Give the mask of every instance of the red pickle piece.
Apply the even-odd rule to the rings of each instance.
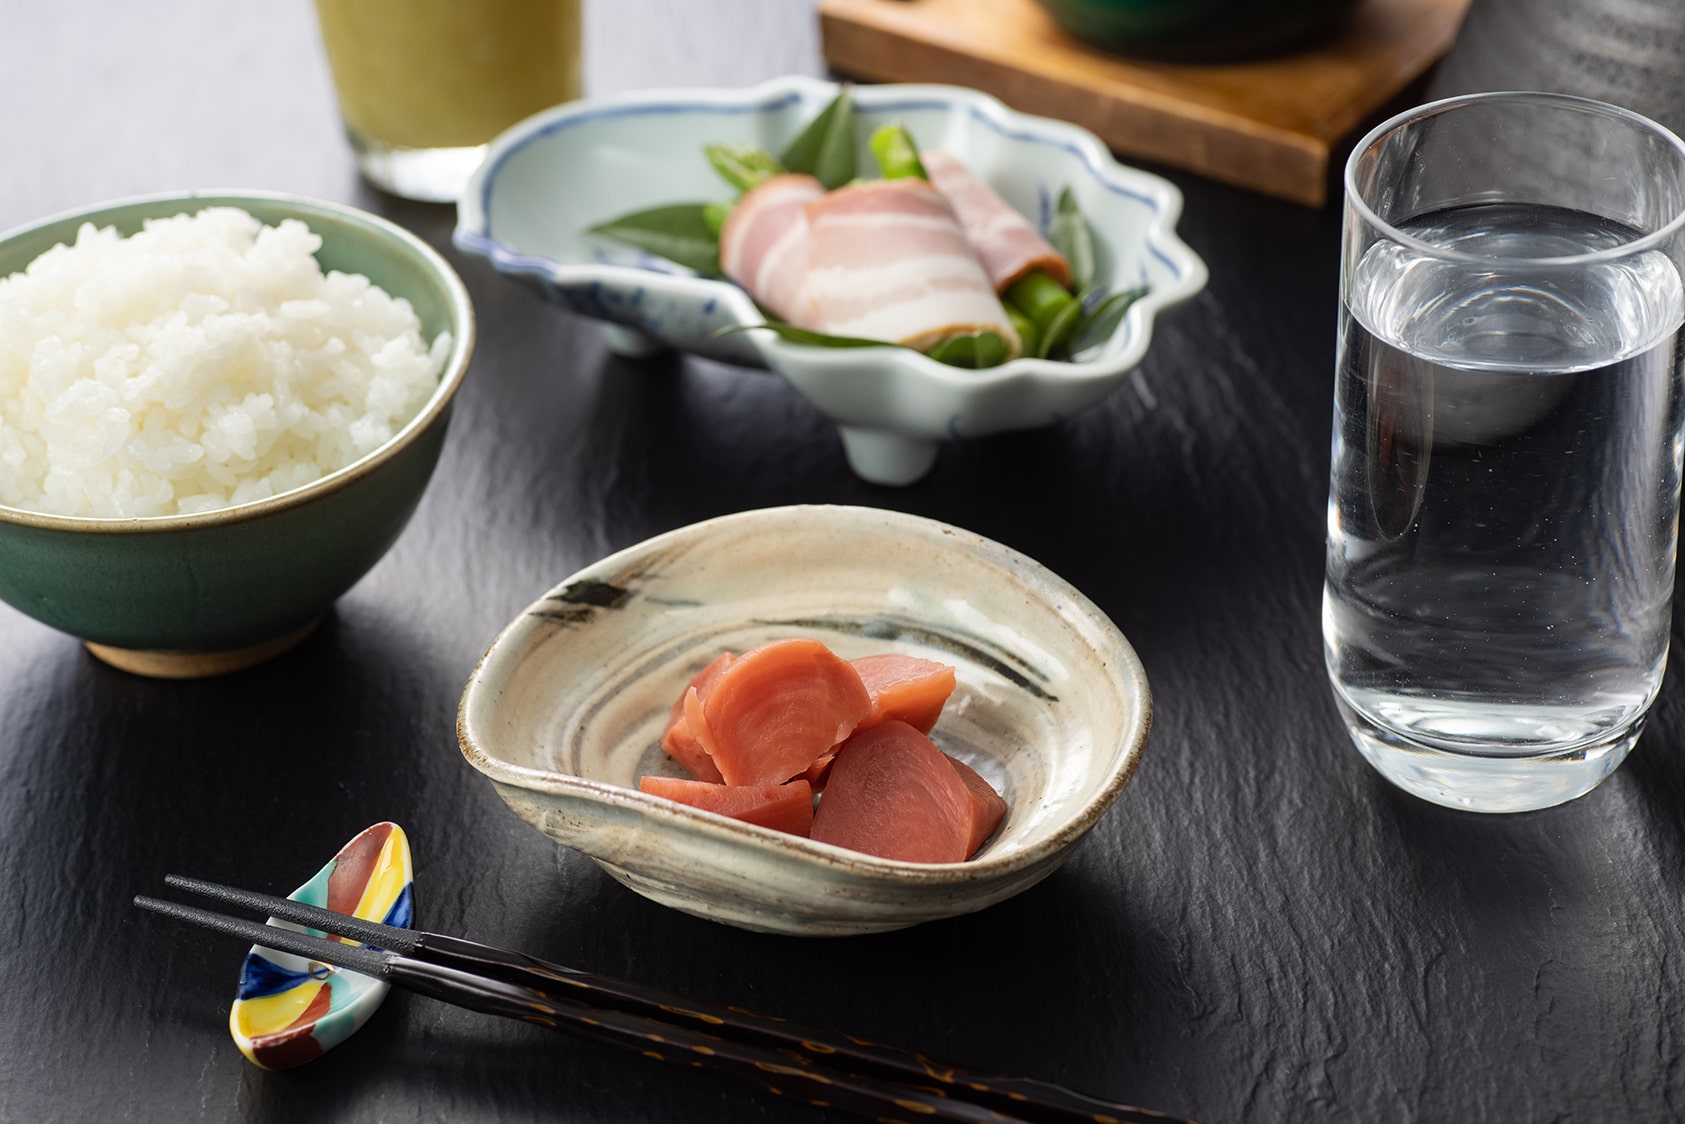
[[[793,639],[773,642],[739,656],[719,675],[706,697],[685,698],[685,721],[729,785],[776,784],[800,775],[845,738],[872,712],[871,698],[855,669],[817,641]]]
[[[989,782],[964,762],[948,754],[944,754],[964,783],[973,802],[973,819],[971,835],[968,842],[967,859],[973,856],[995,831],[1005,816],[1007,805],[1004,799]]]
[[[959,862],[967,858],[975,827],[976,805],[970,790],[947,756],[922,733],[902,721],[890,720],[856,733],[837,752],[812,827],[813,839],[885,858],[914,862]]]
[[[955,668],[935,661],[899,654],[880,654],[857,658],[849,661],[861,677],[873,701],[873,712],[862,725],[870,726],[887,719],[899,719],[927,734],[933,727],[956,684]]]
[[[714,783],[722,783],[723,779],[703,745],[691,731],[685,717],[686,696],[693,690],[704,696],[735,657],[728,651],[712,661],[696,675],[671,708],[667,725],[661,741],[662,749],[682,764],[698,779]]]
[[[804,779],[780,785],[728,786],[692,780],[644,775],[638,784],[641,791],[746,822],[801,836],[809,835],[813,817],[812,790]]]

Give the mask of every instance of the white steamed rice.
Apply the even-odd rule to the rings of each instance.
[[[374,452],[419,412],[435,389],[452,341],[446,332],[427,345],[412,307],[359,275],[322,272],[312,255],[322,240],[296,219],[268,228],[242,209],[214,208],[151,222],[129,239],[84,223],[73,246],[57,246],[0,283],[0,504],[66,516],[135,517],[201,512],[265,498],[300,487]]]

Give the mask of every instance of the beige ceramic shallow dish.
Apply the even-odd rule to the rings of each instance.
[[[1143,749],[1152,715],[1148,687],[1137,655],[1107,617],[1072,586],[1021,554],[964,530],[910,515],[865,508],[806,506],[750,511],[685,527],[629,548],[579,572],[524,611],[495,641],[466,685],[457,723],[462,751],[516,813],[558,842],[581,851],[638,893],[686,912],[750,929],[804,935],[840,935],[893,929],[985,908],[1033,885],[1057,868],[1128,783]],[[847,658],[888,649],[956,665],[958,687],[931,736],[1002,790],[1010,809],[998,833],[970,863],[925,865],[880,859],[686,808],[634,790],[643,773],[685,774],[657,748],[669,707],[693,674],[717,655],[788,636],[813,636]]]

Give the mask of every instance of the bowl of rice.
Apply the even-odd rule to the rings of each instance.
[[[141,674],[186,678],[249,667],[296,644],[397,539],[431,478],[474,343],[474,316],[464,285],[446,261],[416,236],[376,216],[349,207],[274,192],[205,192],[132,199],[63,214],[0,235],[0,601],[83,641],[104,661]]]

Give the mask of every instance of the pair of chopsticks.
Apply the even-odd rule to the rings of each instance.
[[[1035,1079],[977,1074],[896,1048],[554,964],[521,954],[445,935],[383,925],[287,899],[170,874],[167,885],[227,906],[247,909],[360,943],[350,944],[174,902],[137,895],[135,905],[268,947],[375,977],[401,988],[467,1009],[517,1019],[668,1062],[730,1073],[773,1093],[886,1121],[1028,1122],[1110,1124],[1175,1121],[1162,1113],[1096,1099]]]

